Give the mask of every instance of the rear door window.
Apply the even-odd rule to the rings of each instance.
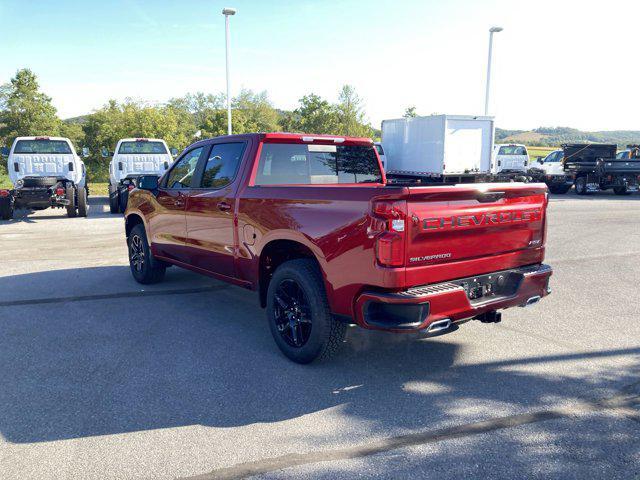
[[[347,145],[291,144],[265,143],[262,147],[255,184],[258,185],[272,185],[295,184],[299,185],[318,184],[370,183],[379,183],[383,180],[373,146]]]

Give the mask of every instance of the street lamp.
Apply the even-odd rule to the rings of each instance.
[[[226,86],[227,108],[228,134],[231,135],[232,133],[232,122],[231,105],[230,86],[229,63],[229,17],[236,14],[237,10],[235,8],[225,7],[222,11],[222,13],[225,17],[225,37],[226,59]]]
[[[490,34],[489,39],[488,61],[487,68],[486,86],[485,103],[485,108],[484,112],[485,116],[488,115],[489,109],[490,85],[491,72],[492,60],[492,54],[493,34],[500,32],[504,29],[501,27],[493,27],[489,29]]]

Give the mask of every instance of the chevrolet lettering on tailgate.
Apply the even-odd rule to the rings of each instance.
[[[541,220],[542,212],[540,208],[501,212],[481,213],[466,215],[426,218],[422,220],[422,228],[428,231],[448,229],[455,229],[481,227],[495,225],[518,223],[526,223]]]

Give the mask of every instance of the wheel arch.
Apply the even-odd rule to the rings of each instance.
[[[258,271],[258,288],[260,300],[260,305],[264,308],[266,305],[266,297],[270,281],[276,269],[285,262],[296,259],[305,258],[313,260],[316,264],[324,281],[326,290],[327,286],[321,261],[311,247],[302,242],[297,239],[281,238],[271,240],[264,245],[259,254]]]
[[[142,224],[146,232],[146,225],[141,215],[137,213],[130,213],[125,219],[125,233],[127,238],[128,238],[132,229],[138,224]]]

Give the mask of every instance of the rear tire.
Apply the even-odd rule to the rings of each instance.
[[[87,191],[86,187],[83,187],[78,190],[78,215],[82,217],[87,217],[89,208],[87,195]]]
[[[267,316],[270,329],[276,343],[284,355],[296,363],[305,364],[318,360],[328,359],[338,351],[344,338],[346,325],[335,318],[330,310],[323,281],[317,265],[312,259],[298,259],[285,262],[277,268],[269,284],[267,295]]]
[[[72,184],[66,187],[66,197],[70,203],[66,207],[67,215],[69,218],[73,218],[77,216],[75,193],[75,188]]]
[[[0,219],[5,220],[9,220],[13,218],[14,210],[14,206],[11,197],[0,198]]]
[[[110,213],[113,214],[119,213],[119,195],[117,190],[114,192],[109,192],[109,205]]]
[[[118,205],[119,213],[125,213],[127,207],[128,199],[128,189],[124,188],[126,189],[119,190],[118,193]]]
[[[626,187],[614,187],[613,190],[616,195],[620,195],[621,196],[625,195],[629,195],[632,193],[628,191]]]
[[[143,224],[138,224],[133,227],[127,240],[129,255],[130,268],[134,278],[138,283],[145,284],[152,284],[157,283],[163,280],[165,274],[166,268],[160,261],[154,258],[149,247],[145,230]]]

